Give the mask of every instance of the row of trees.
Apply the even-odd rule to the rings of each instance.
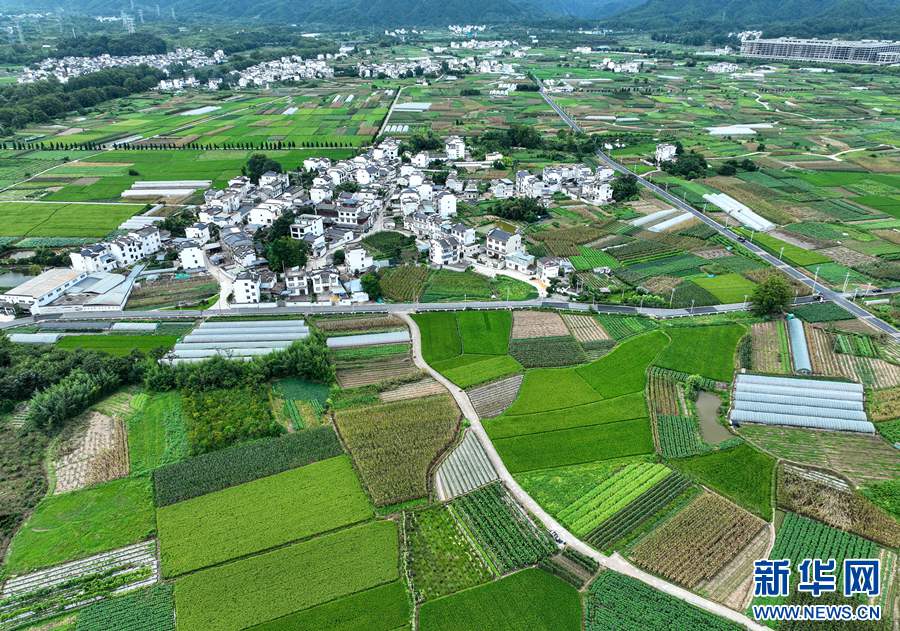
[[[138,32],[119,36],[103,34],[62,39],[58,43],[53,56],[58,57],[74,56],[79,57],[88,57],[106,54],[113,56],[120,56],[162,54],[168,51],[167,42],[158,36],[144,32]]]
[[[144,65],[135,67],[107,69],[72,79],[65,84],[52,80],[6,86],[0,90],[0,125],[4,133],[35,123],[43,123],[67,113],[84,110],[113,99],[148,90],[156,85],[165,75],[160,71]]]

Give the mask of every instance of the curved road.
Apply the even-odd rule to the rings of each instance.
[[[900,341],[900,331],[849,300],[841,293],[830,289],[751,242],[746,242],[743,238],[697,209],[648,180],[632,171],[603,152],[598,150],[597,155],[601,161],[618,173],[635,176],[638,183],[677,208],[690,213],[702,222],[733,242],[738,243],[793,279],[810,287],[814,294],[820,294],[826,299],[834,302],[858,318],[891,337],[896,341]],[[540,80],[536,78],[542,97],[570,128],[577,132],[583,131],[577,123],[549,96]]]
[[[623,574],[631,576],[657,589],[714,614],[756,631],[768,631],[766,627],[735,611],[643,571],[633,565],[618,553],[608,556],[602,554],[573,535],[539,505],[518,483],[509,472],[487,434],[475,409],[465,392],[436,371],[425,361],[421,351],[421,336],[419,328],[408,312],[398,312],[397,315],[407,323],[411,333],[414,363],[447,388],[456,401],[500,478],[511,493],[530,513],[539,519],[547,530],[554,531],[569,546],[597,561],[603,566]]]

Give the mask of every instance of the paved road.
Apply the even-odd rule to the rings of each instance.
[[[745,303],[699,307],[692,309],[665,309],[634,306],[568,302],[563,299],[546,298],[524,301],[478,301],[443,303],[398,303],[376,304],[254,307],[231,307],[227,309],[187,310],[159,310],[75,312],[27,317],[0,323],[0,330],[47,320],[68,320],[72,321],[145,319],[168,320],[225,316],[342,315],[351,314],[441,311],[454,311],[468,309],[523,309],[544,308],[624,315],[645,315],[664,319],[708,315],[746,310],[749,306]],[[794,304],[805,304],[815,301],[814,297],[800,297]]]
[[[690,213],[721,235],[736,243],[740,242],[746,248],[793,279],[811,288],[814,294],[820,294],[826,299],[834,302],[852,314],[895,340],[900,342],[900,331],[889,324],[873,315],[847,298],[844,294],[830,289],[751,242],[747,242],[739,235],[657,185],[632,171],[603,152],[598,150],[597,154],[601,161],[617,172],[634,176],[640,185],[651,191],[677,208]],[[541,82],[537,80],[541,90],[541,95],[569,127],[578,132],[584,131],[553,99],[546,91]]]
[[[487,434],[475,409],[465,392],[431,367],[424,359],[421,352],[421,336],[419,328],[407,311],[396,314],[408,324],[411,334],[414,363],[447,388],[456,401],[465,417],[470,423],[470,428],[479,440],[499,477],[513,496],[550,531],[555,531],[565,544],[590,557],[602,565],[620,573],[631,576],[657,589],[712,613],[732,621],[754,631],[767,631],[766,627],[760,625],[749,618],[723,605],[716,603],[641,570],[617,553],[612,556],[605,556],[573,535],[548,513],[521,487],[508,470]]]

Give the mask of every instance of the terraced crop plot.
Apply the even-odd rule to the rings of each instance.
[[[535,564],[556,551],[556,546],[546,531],[534,524],[522,509],[506,491],[502,484],[498,482],[453,500],[450,504],[451,508],[478,543],[496,573],[505,574],[513,570]]]
[[[657,574],[693,589],[702,581],[709,580],[719,572],[746,546],[750,544],[765,524],[759,519],[713,494],[705,493],[669,521],[642,540],[632,551],[632,558],[638,564]]]
[[[634,578],[606,570],[591,585],[585,599],[584,627],[585,631],[602,631],[613,628],[630,629],[650,628],[659,629],[704,629],[718,631],[738,631],[742,627],[694,607],[684,601],[659,591]]]
[[[427,377],[421,380],[401,385],[393,389],[380,392],[378,396],[381,401],[386,403],[396,401],[426,397],[438,395],[447,393],[445,387],[437,381],[429,377]]]
[[[643,493],[651,489],[671,474],[671,470],[661,464],[635,463],[626,466],[618,471],[559,513],[558,517],[569,530],[580,537],[585,536],[625,507]]]
[[[888,388],[900,384],[900,368],[895,364],[876,357],[837,352],[837,337],[817,327],[804,326],[810,354],[811,363],[815,373],[824,375],[841,377],[860,382],[867,386],[875,388]],[[869,339],[862,336],[853,335],[852,338]]]
[[[418,372],[410,354],[408,344],[405,351],[367,358],[351,359],[339,359],[335,362],[338,382],[344,388],[355,388],[395,379],[403,379]]]
[[[491,571],[463,533],[447,506],[437,506],[421,511],[407,512],[403,514],[406,548],[406,562],[413,587],[415,599],[419,602],[448,595],[488,581],[492,578]]]
[[[450,444],[458,428],[459,411],[452,399],[445,395],[349,409],[338,411],[334,418],[340,434],[352,455],[361,477],[374,503],[379,506],[421,497],[428,493],[427,480],[428,471],[435,458]]]
[[[900,474],[900,463],[895,450],[878,437],[835,432],[818,431],[793,428],[755,425],[741,427],[740,433],[761,448],[780,458],[803,464],[828,468],[841,474],[860,485],[898,478]]]
[[[277,474],[165,507],[159,510],[157,518],[164,575],[172,576],[215,564],[367,519],[372,516],[372,511],[347,456],[341,456]]]

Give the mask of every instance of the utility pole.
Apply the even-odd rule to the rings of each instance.
[[[675,289],[676,291],[676,287],[673,287],[671,293],[670,297],[670,301],[669,308],[671,309],[673,304]]]
[[[842,293],[846,293],[847,287],[849,280],[850,270],[848,270],[843,285],[842,289]]]
[[[785,246],[783,245],[780,250],[779,256],[779,260],[782,261],[783,261],[783,253]]]
[[[818,275],[820,267],[821,266],[817,266],[815,270],[815,273],[813,283],[813,291],[814,295],[818,295],[819,291],[818,293],[816,289]]]

